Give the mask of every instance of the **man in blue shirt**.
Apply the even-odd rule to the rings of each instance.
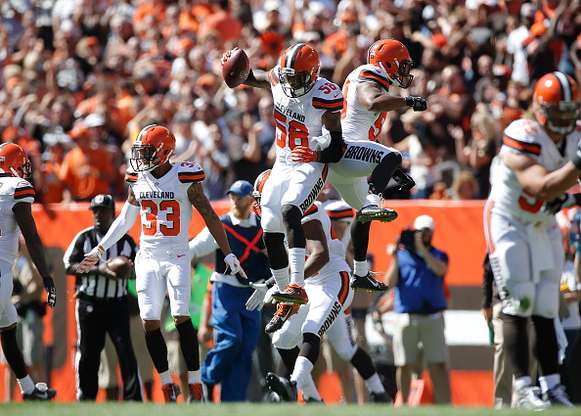
[[[393,261],[386,275],[390,288],[395,288],[394,310],[396,314],[393,339],[394,359],[397,370],[396,376],[399,391],[401,391],[404,402],[408,400],[413,367],[423,365],[419,361],[422,356],[427,363],[434,388],[435,403],[450,403],[450,389],[447,363],[448,355],[444,332],[444,323],[443,312],[447,306],[444,290],[444,277],[448,268],[448,257],[446,253],[433,247],[431,243],[435,227],[433,219],[425,214],[415,218],[413,229],[404,231],[397,244],[389,248],[388,253],[393,257]],[[424,353],[420,356],[420,349]]]

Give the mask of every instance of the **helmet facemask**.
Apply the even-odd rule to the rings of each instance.
[[[284,92],[288,97],[296,98],[307,94],[314,85],[316,77],[312,77],[312,74],[305,71],[297,72],[292,68],[280,68],[279,78]]]
[[[555,105],[539,104],[539,110],[544,120],[544,124],[547,129],[555,133],[565,135],[574,131],[580,115],[579,105],[575,102],[571,101],[562,101]]]
[[[395,63],[398,67],[396,72],[392,76],[385,66],[385,63],[380,63],[380,64],[386,73],[389,79],[397,86],[403,89],[407,89],[411,84],[414,77],[411,72],[413,65],[411,61],[404,61],[400,63],[396,61]]]
[[[148,144],[144,145],[138,144],[134,144],[131,148],[130,167],[136,172],[147,172],[152,170],[159,166],[162,162],[158,155],[158,149],[152,145]]]

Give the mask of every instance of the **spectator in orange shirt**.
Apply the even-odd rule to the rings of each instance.
[[[71,132],[71,138],[76,141],[76,146],[65,156],[60,171],[60,177],[70,194],[72,200],[79,201],[87,201],[98,194],[105,194],[109,193],[110,189],[114,188],[118,179],[118,175],[115,169],[110,153],[103,149],[98,147],[93,136],[91,130],[83,126],[77,126]]]
[[[46,149],[42,156],[42,161],[40,169],[42,175],[41,194],[42,201],[45,203],[58,203],[63,201],[63,196],[65,188],[63,181],[59,177],[60,171],[67,148],[67,144],[70,143],[70,138],[63,135],[61,139],[56,136],[52,136],[55,140],[45,141]]]

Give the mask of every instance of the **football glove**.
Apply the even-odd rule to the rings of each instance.
[[[56,304],[56,289],[53,278],[50,276],[47,276],[43,277],[43,284],[48,293],[47,300],[47,302],[49,306],[54,308]]]
[[[247,276],[242,268],[240,263],[237,257],[233,253],[229,253],[224,259],[226,266],[225,274],[239,275],[239,276],[247,280]]]
[[[573,194],[565,193],[551,201],[545,203],[543,209],[546,213],[553,214],[553,215],[559,212],[560,210],[574,206],[581,206],[581,193]]]
[[[427,108],[427,100],[423,97],[412,96],[409,96],[405,97],[405,102],[407,106],[412,108],[414,112],[415,111],[425,111]]]
[[[318,162],[320,159],[320,153],[309,148],[301,146],[296,146],[292,151],[291,158],[293,162],[299,163],[303,163]]]
[[[250,287],[254,289],[254,291],[247,301],[245,305],[246,309],[250,311],[257,310],[262,310],[267,291],[268,291],[268,285],[265,283],[254,283],[249,283]]]
[[[88,254],[86,254],[84,258],[81,262],[78,267],[78,271],[81,273],[87,273],[90,269],[96,265],[105,252],[105,249],[100,245],[95,246]]]

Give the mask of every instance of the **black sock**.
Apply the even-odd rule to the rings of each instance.
[[[559,373],[558,353],[559,349],[554,324],[554,320],[550,318],[545,318],[537,315],[533,315],[532,318],[536,334],[535,341],[535,349],[537,358],[541,369],[542,375],[547,375]]]
[[[527,326],[528,322],[528,318],[510,315],[502,313],[500,314],[503,324],[503,329],[504,347],[508,358],[513,367],[515,379],[529,375],[529,342]]]
[[[366,261],[369,241],[369,237],[371,222],[362,223],[356,220],[352,222],[351,229],[351,237],[353,246],[354,258],[355,261]]]
[[[318,358],[320,350],[320,337],[312,333],[303,333],[303,343],[300,350],[300,355],[306,357],[314,366]]]
[[[284,205],[281,210],[287,237],[289,248],[306,248],[306,241],[302,227],[301,221],[303,216],[300,209],[293,205]]]
[[[300,351],[298,347],[291,349],[284,349],[276,348],[279,353],[285,366],[289,376],[293,373],[295,363]]]
[[[285,247],[284,241],[285,237],[284,233],[275,233],[265,232],[263,236],[264,243],[267,250],[268,259],[270,267],[275,270],[283,269],[288,267],[288,256]]]
[[[168,370],[168,361],[167,354],[168,356],[167,348],[166,344],[160,329],[158,329],[151,331],[146,331],[145,336],[146,344],[154,365],[158,373],[162,373]]]
[[[200,369],[199,360],[199,346],[196,332],[190,319],[176,325],[177,331],[178,329],[180,345],[182,352],[188,371],[195,371]]]
[[[16,336],[16,326],[8,329],[4,329],[0,334],[0,338],[3,352],[7,362],[14,373],[17,379],[21,379],[27,376],[28,374],[22,354],[18,346]]]
[[[386,155],[374,169],[368,179],[369,188],[371,192],[378,195],[382,195],[394,173],[400,166],[402,161],[402,157],[400,153],[393,152]]]
[[[366,380],[368,379],[376,373],[376,369],[368,353],[359,347],[358,347],[356,351],[351,360],[352,364],[363,379]]]

